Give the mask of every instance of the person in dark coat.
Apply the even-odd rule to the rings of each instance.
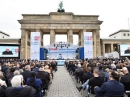
[[[37,72],[39,71],[39,64],[37,64],[36,63],[35,68],[34,67],[32,71]]]
[[[91,67],[88,67],[88,72],[86,73],[84,73],[83,78],[84,83],[85,82],[92,77],[93,77],[93,73],[90,71],[92,71]]]
[[[130,54],[130,45],[127,50],[124,51],[124,54]]]
[[[130,80],[130,74],[127,68],[125,67],[122,68],[124,74],[121,78],[120,82],[123,84],[124,84],[125,90],[126,92],[128,88],[129,90]],[[130,97],[130,93],[125,93],[129,96],[127,97]]]
[[[30,66],[31,65],[26,65],[25,67],[25,71],[21,73],[23,76],[25,83],[26,83],[27,78],[30,78],[31,73],[30,69],[31,71]]]
[[[10,70],[10,73],[6,75],[7,85],[8,87],[12,85],[11,84],[10,82],[14,75],[15,68],[11,67],[13,68],[10,68],[9,72]]]
[[[37,78],[41,79],[42,83],[42,88],[43,90],[48,90],[48,88],[50,80],[50,74],[49,73],[44,71],[44,68],[39,68],[39,72],[38,70],[36,77]],[[43,94],[45,94],[45,91],[44,92]]]
[[[5,91],[6,87],[4,86],[0,86],[0,97],[7,97],[5,95]]]
[[[27,78],[26,83],[26,85],[32,86],[35,90],[36,88],[36,92],[34,97],[42,97],[42,88],[41,87],[42,83],[41,79],[36,78],[36,73],[35,72],[31,72],[30,78]]]
[[[122,67],[124,68],[122,69],[124,74],[126,74],[122,76],[120,81],[121,83],[130,82],[130,74],[127,68],[126,67]]]
[[[106,82],[103,83],[101,87],[95,86],[94,90],[96,95],[96,97],[110,97],[119,96],[123,96],[124,94],[124,85],[117,80],[119,80],[119,76],[117,72],[113,71],[110,75],[110,81]]]
[[[18,76],[14,76],[11,81],[12,87],[10,87],[6,88],[5,93],[6,97],[34,97],[34,95],[36,92],[36,91],[33,87],[29,86],[23,86],[21,85],[22,81],[21,78],[20,80]]]

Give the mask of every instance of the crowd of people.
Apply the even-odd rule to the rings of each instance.
[[[130,62],[128,58],[121,59],[115,58],[96,58],[96,59],[76,60],[70,61],[72,60],[67,60],[65,61],[65,65],[69,73],[74,76],[77,83],[81,83],[82,85],[76,88],[80,91],[79,92],[83,89],[87,90],[86,91],[86,96],[88,97],[90,93],[96,95],[96,97],[124,97],[124,94],[126,94],[130,97],[130,92],[127,90],[130,90]],[[45,94],[46,90],[48,90],[48,86],[52,83],[53,77],[53,71],[57,72],[57,62],[53,60],[45,61],[30,60],[12,59],[0,59],[0,97],[43,97]]]
[[[71,75],[75,76],[75,79],[77,83],[81,82],[81,86],[79,86],[76,88],[80,91],[79,92],[83,89],[87,90],[86,91],[86,97],[88,97],[90,93],[96,95],[96,97],[124,97],[124,93],[125,94],[129,97],[130,97],[130,66],[129,59],[127,58],[122,59],[114,58],[100,58],[102,59],[96,58],[98,59],[88,59],[80,61],[65,61],[66,67],[68,71]]]
[[[51,85],[53,78],[53,71],[57,72],[57,62],[55,61],[44,61],[30,60],[12,59],[0,59],[0,97],[43,97],[48,89],[49,85]]]

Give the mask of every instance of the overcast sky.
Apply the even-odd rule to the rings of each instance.
[[[110,34],[117,31],[121,29],[129,29],[128,24],[128,18],[130,18],[130,0],[0,0],[0,30],[8,34],[10,34],[11,38],[20,38],[21,36],[20,24],[19,24],[17,20],[23,19],[22,18],[21,14],[48,14],[51,12],[56,12],[58,8],[58,5],[60,1],[63,1],[63,6],[66,12],[72,12],[77,15],[99,15],[99,20],[103,21],[102,25],[101,26],[100,34],[101,38],[108,38],[109,34]],[[77,40],[77,36],[75,36],[74,38],[74,42],[76,45]],[[43,38],[47,40],[49,36],[47,36]],[[56,36],[57,40],[55,41],[58,41],[59,36]],[[66,36],[64,36],[64,41],[66,41]],[[49,40],[48,42],[44,43],[45,44],[49,44]]]

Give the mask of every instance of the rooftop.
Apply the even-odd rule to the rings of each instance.
[[[120,32],[130,32],[130,30],[126,29],[120,29],[120,30],[113,33],[109,35],[109,37],[114,35]]]
[[[10,37],[10,35],[4,32],[0,31],[0,33],[4,34],[5,35]]]

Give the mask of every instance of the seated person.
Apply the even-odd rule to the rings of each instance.
[[[85,82],[92,77],[93,77],[93,73],[90,71],[92,71],[91,67],[87,67],[87,73],[84,73],[83,78],[84,83]]]
[[[5,52],[4,50],[2,54],[3,55],[13,55],[12,51],[10,51],[7,47]]]
[[[114,72],[111,72],[110,77],[109,76],[110,81],[106,82],[103,83],[101,87],[95,86],[94,90],[96,95],[96,97],[108,97],[119,96],[123,96],[124,94],[124,85],[117,80],[119,80],[119,76],[117,72],[116,71],[112,71]]]
[[[41,79],[36,78],[36,73],[35,72],[31,72],[31,74],[30,78],[27,79],[26,84],[27,85],[32,86],[35,90],[36,88],[36,92],[34,97],[42,97],[42,86],[41,88],[42,84],[42,83]]]
[[[122,83],[126,82],[130,82],[130,74],[127,68],[125,67],[122,68],[124,74],[121,78],[120,82]]]
[[[63,58],[61,54],[60,55],[59,53],[58,60],[62,60]]]
[[[0,84],[0,97],[7,97],[5,95],[5,91],[6,87],[2,85],[2,87]]]
[[[129,87],[130,83],[130,74],[127,68],[125,67],[122,68],[124,74],[121,78],[120,82],[124,84],[125,88],[126,91],[130,89]],[[128,93],[126,94],[130,97],[130,93]]]
[[[92,77],[85,82],[81,87],[78,87],[76,88],[80,91],[82,88],[86,88],[86,93],[88,96],[88,91],[89,85],[91,87],[90,90],[91,88],[91,93],[95,94],[94,93],[94,88],[95,86],[99,86],[99,87],[103,84],[104,80],[103,78],[99,76],[99,69],[98,68],[94,68],[93,75],[95,77]]]
[[[3,78],[3,74],[0,70],[0,85],[3,86],[7,87],[6,83],[7,82],[2,79]]]
[[[29,86],[23,86],[21,85],[22,81],[23,80],[20,80],[18,76],[14,76],[11,81],[12,87],[8,87],[5,92],[6,96],[7,97],[34,97],[34,95],[36,91],[33,87]]]

